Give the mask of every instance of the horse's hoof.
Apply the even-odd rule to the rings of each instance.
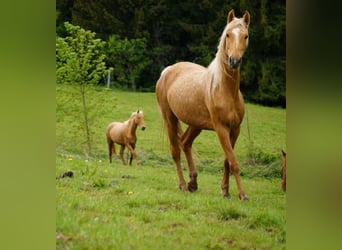
[[[239,194],[239,196],[240,200],[245,201],[249,201],[249,199],[246,194],[242,193],[243,194]]]
[[[187,191],[186,185],[184,184],[179,184],[179,189],[183,191]]]
[[[197,190],[198,188],[197,182],[189,182],[188,185],[188,190],[191,192],[193,192]]]
[[[232,196],[228,193],[227,193],[223,195],[223,198],[228,199],[232,198],[230,197]]]

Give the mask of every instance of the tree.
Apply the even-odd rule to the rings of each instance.
[[[242,16],[246,9],[251,13],[251,24],[249,30],[250,43],[243,60],[241,72],[241,89],[246,101],[255,102],[268,105],[285,106],[286,90],[285,72],[286,68],[286,0],[258,0],[254,1],[240,0],[196,0],[80,0],[57,0],[57,31],[59,35],[64,35],[60,26],[62,20],[69,20],[73,23],[96,32],[98,36],[107,41],[112,34],[116,34],[122,38],[126,38],[130,41],[136,39],[145,39],[146,49],[145,58],[150,58],[151,62],[149,67],[145,66],[135,81],[137,85],[143,85],[145,89],[154,90],[155,83],[164,67],[179,61],[190,61],[206,66],[215,56],[218,40],[226,22],[227,14],[230,9],[234,9],[237,16]],[[120,82],[118,74],[115,76],[121,85],[131,85],[126,76],[122,78],[126,82]],[[115,61],[121,57],[108,60],[112,67]]]
[[[122,84],[130,87],[134,92],[137,88],[137,80],[141,74],[141,73],[151,62],[147,54],[146,39],[142,38],[132,39],[120,39],[118,35],[111,35],[109,38],[108,44],[107,55],[109,64],[115,68],[115,72],[114,77]]]
[[[88,87],[96,84],[112,69],[107,69],[104,61],[105,57],[103,50],[105,43],[99,39],[95,39],[95,33],[85,30],[78,26],[75,26],[65,21],[65,28],[68,34],[65,38],[57,37],[56,40],[56,69],[57,83],[67,83],[76,85],[81,96],[83,119],[83,127],[85,132],[88,149],[88,154],[90,157],[92,153],[91,146],[91,136],[87,104],[86,101],[86,91]]]

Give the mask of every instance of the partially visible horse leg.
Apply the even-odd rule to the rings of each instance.
[[[191,150],[194,139],[200,134],[201,130],[202,129],[197,129],[189,126],[181,138],[181,141],[183,148],[188,164],[190,181],[188,184],[188,189],[191,193],[192,192],[196,191],[198,188],[197,182],[197,178],[198,172],[197,174],[196,168],[194,164]]]
[[[229,177],[229,173],[228,168],[232,172],[235,178],[238,190],[240,200],[249,200],[242,188],[242,185],[240,177],[240,173],[239,164],[234,154],[233,150],[233,146],[235,143],[237,136],[239,132],[239,129],[232,132],[231,136],[226,129],[222,126],[217,126],[215,130],[216,130],[218,136],[225,155],[224,174],[221,186],[224,197],[229,197],[229,190],[228,192],[229,185],[228,181]],[[231,138],[233,141],[232,143]]]
[[[285,193],[286,191],[286,152],[282,150],[282,164],[283,162],[282,167],[282,189]]]
[[[123,164],[126,165],[126,162],[124,158],[124,153],[125,145],[121,145],[120,152],[120,157],[122,161]]]

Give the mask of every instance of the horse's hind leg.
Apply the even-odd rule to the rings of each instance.
[[[125,145],[121,145],[120,152],[120,157],[123,164],[126,165],[126,162],[124,158],[124,153]]]
[[[170,148],[172,157],[176,165],[177,172],[179,180],[179,188],[184,191],[188,190],[187,189],[186,184],[181,167],[180,156],[179,135],[181,133],[181,129],[180,124],[177,118],[170,112],[168,116],[166,118],[164,117],[166,125],[167,125],[168,136],[170,141]]]
[[[181,141],[186,158],[188,163],[189,171],[190,182],[188,184],[188,190],[191,192],[195,191],[198,189],[197,180],[197,172],[196,168],[194,164],[191,150],[194,139],[199,135],[201,131],[200,129],[196,129],[189,126],[181,138]]]

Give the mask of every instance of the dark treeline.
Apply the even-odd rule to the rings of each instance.
[[[178,61],[190,61],[207,66],[214,57],[220,36],[226,23],[227,14],[230,9],[234,9],[236,16],[241,17],[246,9],[251,13],[250,37],[249,46],[245,55],[241,70],[241,87],[245,100],[271,106],[286,106],[286,81],[285,77],[286,63],[286,1],[276,0],[258,0],[254,1],[238,0],[225,1],[221,0],[57,0],[56,5],[57,12],[56,29],[58,36],[64,36],[65,32],[63,24],[66,21],[97,33],[98,37],[108,42],[113,34],[122,39],[138,39],[146,42],[145,52],[148,60],[134,84],[134,89],[153,91],[159,75],[163,68]],[[107,64],[115,69],[115,60],[112,56],[107,58]]]

